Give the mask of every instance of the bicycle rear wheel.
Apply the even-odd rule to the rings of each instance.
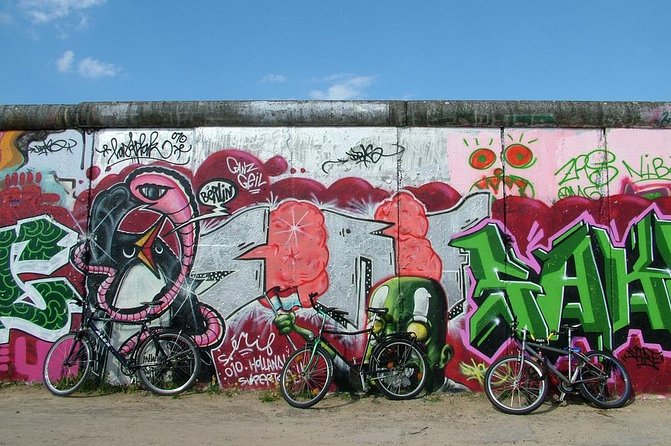
[[[538,364],[526,358],[522,363],[517,355],[510,355],[502,358],[491,365],[486,372],[484,390],[491,403],[502,412],[510,414],[527,414],[538,408],[544,401],[548,392],[547,378]]]
[[[59,396],[66,396],[75,392],[87,380],[90,373],[93,351],[89,340],[80,333],[68,333],[59,338],[51,347],[47,354],[43,368],[43,380],[48,390],[53,394]]]
[[[416,397],[423,389],[426,383],[429,372],[429,366],[425,354],[412,342],[402,337],[385,341],[373,353],[371,364],[372,370],[376,372],[373,376],[378,387],[383,394],[390,399],[396,400],[409,399]]]
[[[632,391],[632,386],[630,378],[623,364],[616,358],[610,354],[602,351],[594,351],[586,353],[588,361],[582,365],[580,375],[580,390],[583,396],[597,406],[603,408],[617,408],[623,406],[630,398]]]
[[[197,376],[200,371],[200,358],[197,347],[192,339],[175,332],[166,331],[149,337],[141,344],[138,350],[136,365],[139,378],[145,387],[154,393],[161,395],[175,395],[187,390],[196,382]]]
[[[285,363],[280,376],[280,389],[282,395],[289,405],[298,408],[309,408],[321,400],[327,393],[333,379],[333,361],[327,352],[318,345],[313,355],[313,346],[308,345],[296,351]]]

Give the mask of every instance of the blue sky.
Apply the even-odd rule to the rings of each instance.
[[[577,0],[437,1],[203,0],[176,1],[124,0],[0,0],[0,104],[73,103],[88,101],[237,100],[271,99],[526,100],[666,101],[671,97],[671,5],[666,1]]]

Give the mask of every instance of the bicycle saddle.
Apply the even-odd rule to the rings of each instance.
[[[571,329],[569,330],[574,330],[580,327],[581,327],[581,323],[575,323],[573,324],[562,324],[560,327],[560,329],[564,330]]]

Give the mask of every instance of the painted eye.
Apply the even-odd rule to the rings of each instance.
[[[155,248],[155,252],[158,254],[162,254],[163,252],[163,247],[160,245],[156,245]]]
[[[168,187],[150,184],[147,184],[137,187],[137,192],[147,199],[152,201],[156,201],[162,198],[170,188]]]
[[[129,259],[134,257],[136,253],[135,248],[131,248],[129,253],[127,250],[127,248],[123,248],[122,252],[124,257],[125,257]]]
[[[532,165],[535,161],[533,153],[529,148],[524,145],[520,144],[512,144],[506,148],[504,152],[503,157],[506,163],[513,167],[520,168],[526,168]]]
[[[496,155],[491,149],[483,148],[479,148],[472,153],[470,157],[469,162],[472,167],[476,169],[483,170],[488,168],[492,166],[496,160]]]

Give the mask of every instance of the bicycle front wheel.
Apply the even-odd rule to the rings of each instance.
[[[580,390],[583,396],[597,406],[603,408],[617,408],[623,406],[630,398],[632,391],[632,385],[629,375],[624,366],[619,360],[610,354],[602,351],[594,351],[586,353],[587,361],[581,365],[580,380]]]
[[[138,376],[145,387],[154,393],[161,395],[175,395],[187,390],[195,383],[200,370],[200,358],[197,346],[190,338],[175,332],[168,331],[150,336],[139,346],[136,363]]]
[[[484,390],[491,403],[502,412],[510,414],[527,414],[538,408],[544,401],[548,392],[547,378],[538,364],[526,358],[522,362],[518,355],[510,355],[502,358],[491,365],[486,372]]]
[[[93,357],[93,351],[89,340],[80,333],[68,333],[59,338],[51,347],[47,354],[43,368],[43,380],[48,390],[53,394],[59,396],[67,396],[79,389],[89,376]]]
[[[306,346],[295,352],[284,364],[280,378],[280,389],[282,395],[289,405],[298,408],[309,408],[321,400],[327,393],[333,379],[333,361],[327,352],[322,347],[317,346],[313,353],[313,346]]]
[[[425,354],[413,343],[407,339],[398,338],[385,341],[374,351],[371,365],[375,381],[382,394],[391,399],[398,400],[414,398],[422,391],[428,378],[429,366]]]

